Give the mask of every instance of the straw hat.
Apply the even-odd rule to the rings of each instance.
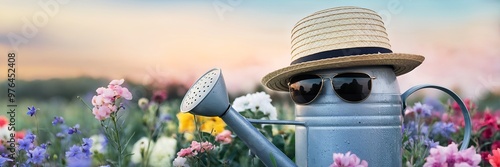
[[[262,79],[262,83],[267,87],[273,90],[282,91],[288,91],[288,82],[291,77],[298,74],[318,70],[361,66],[384,65],[391,65],[397,76],[410,72],[424,61],[424,56],[418,55],[392,52],[387,33],[381,18],[376,12],[368,9],[356,7],[338,7],[320,11],[304,18],[298,22],[292,30],[291,43],[291,53],[292,57],[290,66],[275,71],[268,74]]]

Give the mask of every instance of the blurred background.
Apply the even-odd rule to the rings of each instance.
[[[296,22],[302,18],[319,10],[340,6],[359,6],[374,10],[383,17],[394,52],[420,54],[426,57],[424,63],[413,71],[398,78],[402,92],[415,85],[428,83],[448,87],[459,93],[462,98],[469,98],[478,102],[479,107],[500,108],[498,98],[500,91],[500,0],[422,1],[400,0],[378,1],[321,1],[317,2],[280,0],[270,2],[261,0],[157,1],[93,1],[49,0],[29,1],[1,0],[0,5],[0,51],[1,56],[0,91],[0,105],[5,106],[7,56],[7,52],[15,52],[17,56],[16,72],[17,98],[23,113],[25,106],[38,105],[54,112],[62,112],[71,108],[87,108],[75,97],[80,96],[88,103],[97,87],[106,86],[110,80],[124,78],[127,85],[134,95],[134,102],[141,97],[152,97],[155,91],[166,92],[168,99],[174,100],[182,97],[192,83],[206,71],[214,67],[222,68],[231,98],[258,91],[265,91],[272,95],[274,104],[291,104],[287,93],[273,92],[262,87],[259,80],[267,73],[286,66],[290,63],[290,32]],[[424,92],[415,99],[432,96],[445,100],[449,98],[434,91]]]

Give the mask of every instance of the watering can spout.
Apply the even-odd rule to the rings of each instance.
[[[265,137],[245,118],[240,115],[237,111],[230,107],[221,117],[227,125],[231,127],[240,139],[242,139],[245,143],[260,159],[266,166],[285,166],[287,167],[296,166],[294,162],[291,160]]]
[[[221,117],[224,121],[236,134],[260,159],[266,166],[291,167],[297,165],[268,140],[245,118],[238,113],[235,109],[230,106],[224,80],[220,69],[215,68],[206,73],[196,81],[186,94],[183,99],[180,107],[182,112],[189,112],[196,115],[209,116],[216,116]]]

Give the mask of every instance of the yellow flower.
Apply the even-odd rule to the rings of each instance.
[[[194,139],[194,135],[191,133],[184,133],[184,136],[183,136],[185,140],[190,141],[192,141]]]
[[[224,131],[226,125],[224,121],[221,118],[217,117],[204,117],[201,123],[201,125],[200,129],[202,132],[211,133],[215,136],[223,131]]]
[[[196,116],[196,122],[201,125],[200,126],[200,131],[208,133],[212,133],[214,136],[220,133],[224,130],[226,125],[222,119],[218,117],[214,117]],[[194,119],[194,115],[193,115],[189,113],[178,113],[177,116],[179,123],[178,131],[181,133],[190,132],[190,133],[194,132],[196,128]]]
[[[194,117],[195,116],[189,113],[184,113],[180,112],[176,115],[179,121],[179,125],[178,130],[180,133],[190,132],[194,132],[195,128]]]

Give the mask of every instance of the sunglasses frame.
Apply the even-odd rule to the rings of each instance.
[[[335,92],[335,87],[333,83],[333,78],[334,78],[339,75],[344,74],[360,74],[367,75],[370,79],[370,83],[371,81],[373,85],[373,80],[377,78],[368,74],[360,72],[345,72],[343,73],[335,73],[333,76],[329,77],[323,77],[323,75],[313,74],[301,74],[304,75],[311,75],[319,77],[321,80],[321,86],[318,92],[312,100],[306,103],[297,103],[293,98],[291,93],[290,92],[290,87],[291,83],[289,81],[288,84],[289,90],[289,94],[291,98],[294,102],[295,103],[303,105],[306,105],[311,103],[318,97],[322,90],[324,86],[324,81],[325,79],[329,79],[334,92],[337,96],[338,97],[344,101],[350,103],[359,103],[367,99],[371,93],[371,88],[369,91],[368,96],[359,101],[350,101],[345,99],[338,94],[336,90]],[[291,77],[292,78],[301,75],[298,75]]]

